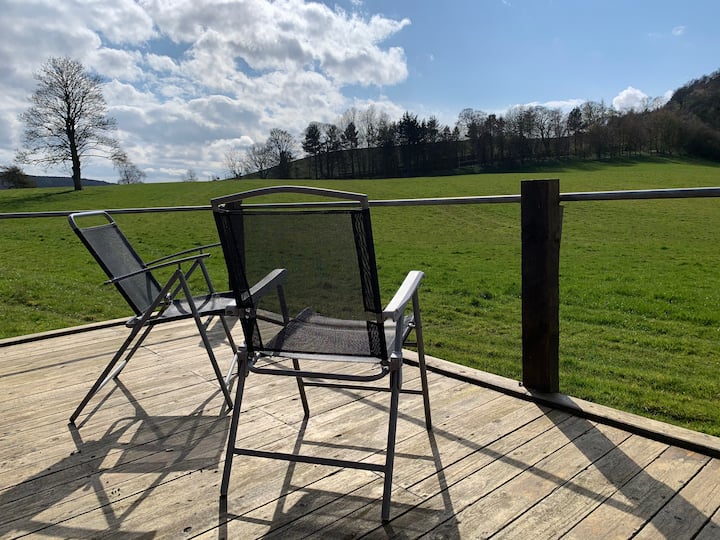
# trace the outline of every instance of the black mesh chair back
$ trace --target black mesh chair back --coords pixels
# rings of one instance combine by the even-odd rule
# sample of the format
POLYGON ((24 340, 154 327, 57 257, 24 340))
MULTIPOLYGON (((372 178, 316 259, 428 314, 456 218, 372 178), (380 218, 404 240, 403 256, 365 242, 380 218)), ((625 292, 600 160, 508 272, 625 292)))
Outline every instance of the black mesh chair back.
MULTIPOLYGON (((106 213, 92 213, 102 217, 106 222, 96 225, 81 227, 77 222, 79 217, 83 217, 83 213, 70 216, 69 222, 75 232, 107 275, 111 279, 141 271, 145 268, 145 264, 112 218, 106 213)), ((144 272, 113 283, 137 315, 144 313, 160 292, 161 287, 151 272, 144 272)))
POLYGON ((238 306, 249 311, 244 321, 248 352, 266 351, 301 356, 305 354, 337 356, 369 357, 379 360, 387 360, 387 352, 367 196, 348 193, 338 202, 337 192, 330 192, 329 205, 296 207, 289 205, 270 206, 253 204, 267 190, 258 190, 238 196, 213 201, 214 213, 227 264, 231 287, 235 292, 238 306), (286 270, 284 285, 284 306, 276 294, 253 298, 250 288, 275 269, 286 270), (258 323, 264 319, 270 323, 274 317, 282 326, 258 323))

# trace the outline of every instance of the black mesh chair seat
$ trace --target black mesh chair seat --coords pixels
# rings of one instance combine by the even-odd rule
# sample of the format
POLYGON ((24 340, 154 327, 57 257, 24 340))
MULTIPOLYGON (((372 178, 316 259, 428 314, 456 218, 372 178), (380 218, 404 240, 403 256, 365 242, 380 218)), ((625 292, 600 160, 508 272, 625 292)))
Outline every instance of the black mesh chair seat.
POLYGON ((417 290, 424 275, 421 271, 410 271, 388 305, 382 307, 367 195, 292 186, 280 186, 260 189, 214 199, 212 207, 245 340, 238 350, 238 380, 221 487, 221 497, 227 497, 234 455, 255 456, 376 471, 385 474, 381 516, 383 522, 389 519, 399 394, 403 393, 423 395, 426 429, 431 430, 430 410, 418 294, 417 290), (301 454, 297 445, 293 454, 270 452, 236 446, 237 432, 244 388, 250 373, 295 377, 306 421, 309 415, 306 387, 311 386, 390 392, 385 464, 375 464, 301 454), (402 389, 403 346, 410 333, 415 334, 422 390, 402 389), (257 204, 258 197, 267 196, 304 196, 315 200, 299 204, 293 202, 257 204), (359 369, 333 369, 322 360, 364 363, 359 369), (376 382, 384 378, 390 380, 387 387, 378 386, 376 382))
MULTIPOLYGON (((360 321, 337 319, 315 313, 308 308, 304 310, 267 342, 262 353, 301 358, 314 358, 325 355, 329 360, 342 360, 381 363, 380 359, 372 356, 368 339, 367 324, 360 321)), ((385 342, 392 346, 396 330, 394 324, 385 324, 385 342)), ((408 319, 404 323, 406 330, 412 321, 408 319)))
POLYGON ((90 400, 105 384, 118 377, 153 327, 162 323, 190 318, 194 319, 214 372, 228 407, 232 407, 232 401, 228 389, 230 374, 224 379, 218 366, 205 328, 210 321, 204 322, 200 318, 219 316, 232 353, 237 349, 225 318, 228 308, 235 304, 235 295, 230 292, 219 293, 215 291, 204 263, 206 246, 180 252, 146 264, 132 246, 109 214, 102 211, 72 213, 68 218, 72 228, 109 278, 107 284, 113 283, 135 314, 125 323, 131 330, 128 336, 71 416, 70 423, 74 422, 90 400), (198 270, 203 274, 208 293, 193 296, 187 283, 191 275, 198 270), (155 277, 154 270, 175 267, 174 273, 163 285, 155 277))
MULTIPOLYGON (((192 302, 197 310, 203 317, 211 315, 225 316, 235 303, 234 295, 230 292, 223 292, 192 297, 192 302)), ((177 299, 177 298, 167 305, 167 307, 156 318, 152 319, 152 323, 179 320, 193 317, 192 309, 189 300, 184 298, 177 299)), ((129 326, 134 324, 140 318, 137 316, 129 320, 126 324, 129 326)))

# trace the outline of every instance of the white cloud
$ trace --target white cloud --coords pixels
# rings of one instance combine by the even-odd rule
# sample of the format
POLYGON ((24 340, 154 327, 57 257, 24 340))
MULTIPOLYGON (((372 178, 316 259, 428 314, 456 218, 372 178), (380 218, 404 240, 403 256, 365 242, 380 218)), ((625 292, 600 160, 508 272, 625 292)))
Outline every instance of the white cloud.
POLYGON ((137 81, 143 79, 143 70, 139 64, 142 60, 142 54, 138 51, 131 51, 102 47, 86 54, 85 67, 99 72, 112 80, 137 81))
MULTIPOLYGON (((89 2, 85 0, 3 0, 4 33, 0 35, 0 96, 0 119, 13 119, 28 106, 27 99, 37 84, 31 76, 49 56, 73 56, 109 80, 103 88, 110 112, 118 121, 118 135, 131 159, 148 172, 148 181, 161 180, 163 175, 191 169, 222 172, 222 158, 230 143, 245 146, 266 138, 271 128, 279 127, 299 135, 311 120, 332 120, 354 103, 345 93, 348 85, 359 85, 375 90, 404 81, 408 77, 407 61, 402 48, 384 46, 384 42, 410 24, 408 19, 396 20, 379 15, 363 16, 313 1, 289 0, 119 0, 112 2, 89 2)), ((21 128, 17 121, 4 121, 0 134, 0 159, 9 160, 18 146, 21 128)), ((116 176, 103 164, 92 162, 83 170, 84 175, 105 174, 112 180, 116 176)), ((389 110, 404 110, 383 97, 376 99, 389 110)))
POLYGON ((160 55, 152 53, 145 54, 145 61, 148 67, 154 71, 168 73, 177 73, 178 69, 178 64, 170 57, 166 55, 160 55))
POLYGON ((615 109, 619 111, 639 111, 648 107, 650 103, 650 99, 648 95, 641 91, 629 85, 627 88, 623 90, 612 100, 612 104, 615 109))
MULTIPOLYGON (((543 102, 532 102, 523 104, 523 106, 531 106, 529 107, 540 106, 545 107, 549 109, 560 109, 563 111, 567 112, 571 110, 576 107, 580 106, 588 100, 577 98, 570 98, 572 99, 560 100, 554 100, 543 102)), ((504 111, 501 112, 504 114, 504 111)))
POLYGON ((672 35, 678 37, 684 35, 686 28, 685 26, 677 26, 672 29, 672 35))

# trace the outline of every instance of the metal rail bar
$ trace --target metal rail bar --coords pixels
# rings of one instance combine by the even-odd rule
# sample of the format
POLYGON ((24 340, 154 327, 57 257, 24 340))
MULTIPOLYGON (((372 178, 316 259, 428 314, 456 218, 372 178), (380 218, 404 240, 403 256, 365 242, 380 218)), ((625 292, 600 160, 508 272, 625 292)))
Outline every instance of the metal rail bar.
POLYGON ((633 190, 592 192, 560 193, 560 202, 569 201, 590 201, 613 200, 663 199, 676 198, 693 198, 720 197, 720 187, 707 187, 703 188, 677 188, 665 189, 633 190))
MULTIPOLYGON (((720 197, 720 187, 702 187, 700 188, 682 188, 612 191, 560 193, 560 202, 622 200, 720 197)), ((521 195, 476 196, 374 200, 368 202, 371 207, 422 206, 478 204, 497 204, 520 203, 521 195)), ((185 206, 138 208, 111 209, 105 210, 111 214, 135 214, 173 212, 204 211, 212 210, 210 205, 199 205, 197 206, 185 206)), ((24 212, 0 213, 0 219, 55 217, 64 217, 83 210, 66 211, 24 212)), ((343 202, 315 202, 311 203, 283 203, 246 205, 249 207, 273 209, 290 207, 295 208, 306 208, 354 204, 343 202)))
MULTIPOLYGON (((195 211, 209 210, 212 208, 208 205, 206 206, 187 206, 165 207, 137 208, 113 209, 105 210, 111 214, 136 214, 153 213, 172 212, 195 211)), ((29 218, 41 218, 46 217, 50 218, 57 217, 66 217, 74 213, 87 211, 87 209, 82 210, 56 211, 0 213, 0 219, 29 218)))

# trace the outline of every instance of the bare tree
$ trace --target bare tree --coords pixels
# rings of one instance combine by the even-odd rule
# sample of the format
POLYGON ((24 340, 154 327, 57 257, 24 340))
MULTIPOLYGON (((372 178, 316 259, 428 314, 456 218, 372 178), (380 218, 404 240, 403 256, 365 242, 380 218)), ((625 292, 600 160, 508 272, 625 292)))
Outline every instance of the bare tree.
POLYGON ((53 57, 48 60, 35 75, 38 85, 31 98, 32 106, 19 116, 25 127, 23 142, 25 149, 18 153, 17 160, 22 163, 40 164, 48 167, 61 164, 71 163, 74 190, 81 190, 81 163, 83 159, 93 157, 112 158, 119 148, 118 141, 109 134, 116 129, 116 120, 107 116, 107 106, 101 90, 102 79, 97 75, 89 73, 80 62, 66 57, 53 57))
POLYGON ((198 181, 198 176, 196 172, 193 168, 188 168, 181 180, 184 182, 194 182, 198 181))
POLYGON ((357 127, 359 112, 354 106, 348 109, 337 119, 336 124, 341 132, 344 132, 347 128, 349 124, 353 123, 357 127))
POLYGON ((244 161, 244 165, 247 171, 252 172, 257 172, 262 179, 267 178, 268 170, 273 164, 273 158, 271 150, 266 143, 256 143, 246 150, 244 161))
POLYGON ((271 154, 273 162, 278 168, 278 176, 282 178, 290 178, 290 163, 293 159, 297 148, 297 143, 293 136, 288 132, 278 128, 273 128, 271 132, 266 144, 271 154))
POLYGON ((229 175, 229 178, 240 178, 243 173, 243 155, 239 148, 235 147, 226 152, 224 158, 224 163, 229 175))
POLYGON ((567 135, 566 120, 561 109, 557 108, 550 109, 550 126, 551 136, 554 142, 555 150, 555 156, 558 157, 569 155, 569 142, 566 137, 567 135))
POLYGON ((360 139, 365 142, 365 146, 368 148, 376 146, 377 140, 377 127, 378 117, 377 112, 374 106, 370 105, 367 110, 361 113, 360 114, 358 125, 360 133, 360 139))
POLYGON ((598 159, 600 159, 608 146, 607 133, 607 124, 610 117, 610 112, 603 102, 586 101, 581 105, 582 117, 584 122, 587 127, 587 135, 589 144, 595 152, 598 159))
POLYGON ((138 184, 143 183, 146 177, 146 173, 138 168, 135 164, 132 163, 125 152, 119 150, 111 157, 115 168, 119 174, 118 184, 138 184))
POLYGON ((128 162, 123 164, 119 168, 119 176, 118 184, 143 184, 147 174, 132 163, 128 162))
POLYGON ((470 138, 469 133, 475 125, 475 127, 482 125, 487 115, 483 111, 470 108, 464 108, 458 115, 458 119, 456 122, 456 126, 460 133, 460 138, 470 138))
POLYGON ((533 107, 535 122, 534 126, 535 128, 534 136, 539 136, 543 153, 541 157, 549 157, 551 152, 550 148, 551 144, 552 117, 551 110, 546 107, 540 105, 533 107))

